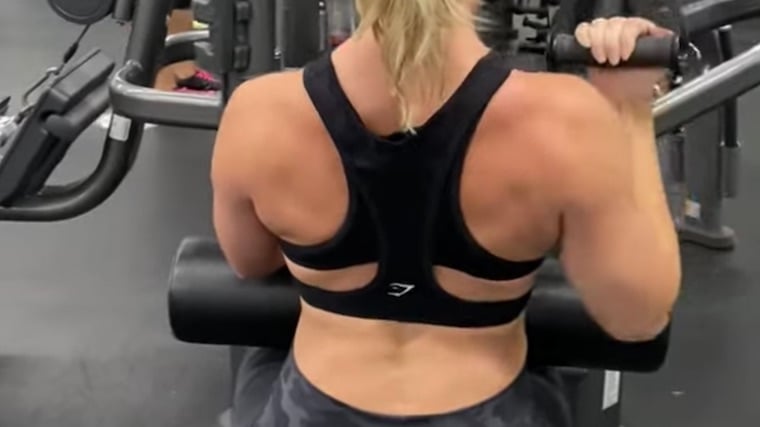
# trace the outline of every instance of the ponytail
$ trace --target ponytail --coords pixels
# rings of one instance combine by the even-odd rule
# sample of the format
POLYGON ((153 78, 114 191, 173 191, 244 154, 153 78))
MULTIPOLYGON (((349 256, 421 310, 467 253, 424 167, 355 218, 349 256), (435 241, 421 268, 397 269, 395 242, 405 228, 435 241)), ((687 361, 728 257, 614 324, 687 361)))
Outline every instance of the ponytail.
POLYGON ((446 31, 456 25, 474 22, 469 5, 473 0, 356 0, 357 10, 360 17, 360 22, 357 35, 371 30, 380 45, 384 65, 390 76, 392 94, 399 104, 401 114, 400 121, 403 131, 413 132, 413 113, 410 100, 410 96, 419 96, 427 100, 443 97, 445 78, 443 70, 446 52, 443 39, 446 31))

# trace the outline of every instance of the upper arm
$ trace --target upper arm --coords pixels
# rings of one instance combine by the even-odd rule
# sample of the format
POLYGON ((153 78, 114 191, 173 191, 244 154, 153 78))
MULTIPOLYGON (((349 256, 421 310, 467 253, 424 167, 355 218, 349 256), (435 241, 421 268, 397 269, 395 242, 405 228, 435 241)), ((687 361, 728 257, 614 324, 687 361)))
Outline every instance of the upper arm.
POLYGON ((226 108, 221 121, 214 148, 211 170, 211 178, 213 189, 213 222, 220 246, 232 268, 241 277, 266 276, 284 265, 277 238, 263 225, 256 212, 252 189, 256 175, 251 173, 257 169, 266 149, 267 121, 262 115, 266 113, 266 90, 259 82, 253 81, 241 86, 233 95, 226 108))
POLYGON ((570 282, 577 288, 586 306, 603 328, 620 339, 650 334, 652 330, 662 325, 654 326, 671 307, 673 295, 673 282, 678 280, 672 273, 678 258, 669 247, 665 249, 652 243, 659 240, 658 233, 676 233, 671 229, 664 229, 657 213, 638 202, 635 190, 636 172, 631 149, 633 140, 626 132, 618 112, 594 89, 585 83, 578 83, 579 87, 566 89, 576 91, 575 98, 584 100, 565 114, 564 139, 566 145, 562 192, 562 230, 560 259, 570 282))
POLYGON ((625 149, 625 136, 617 123, 617 118, 606 109, 595 106, 586 111, 594 115, 592 120, 579 117, 570 134, 574 151, 568 159, 562 206, 561 229, 561 261, 571 281, 583 290, 616 280, 611 276, 625 276, 637 264, 629 257, 630 251, 645 249, 631 246, 633 242, 642 243, 635 235, 633 241, 627 237, 628 230, 639 222, 639 213, 635 202, 632 163, 625 149))
POLYGON ((633 171, 630 157, 626 152, 627 141, 615 112, 596 91, 580 82, 568 79, 562 99, 556 104, 553 136, 562 147, 557 176, 561 210, 561 259, 569 276, 580 283, 587 283, 589 277, 595 277, 601 274, 600 269, 615 269, 614 265, 620 263, 615 254, 622 240, 616 239, 623 225, 635 214, 633 186, 633 171), (571 102, 569 98, 573 91, 575 100, 571 102))
POLYGON ((612 253, 622 241, 614 237, 620 235, 622 226, 637 215, 634 193, 634 173, 629 151, 630 146, 617 113, 597 92, 578 83, 578 87, 567 89, 581 93, 583 102, 576 102, 573 108, 565 108, 558 123, 564 134, 562 139, 565 147, 560 176, 563 182, 561 198, 562 214, 562 259, 570 273, 581 278, 595 272, 589 272, 612 264, 591 261, 612 253))

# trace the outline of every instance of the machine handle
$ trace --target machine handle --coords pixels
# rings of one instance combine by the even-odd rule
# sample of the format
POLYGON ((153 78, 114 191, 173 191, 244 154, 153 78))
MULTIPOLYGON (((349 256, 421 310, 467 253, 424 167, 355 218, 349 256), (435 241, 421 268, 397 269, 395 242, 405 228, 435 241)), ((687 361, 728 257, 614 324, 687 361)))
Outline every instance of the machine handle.
MULTIPOLYGON (((676 70, 679 65, 680 43, 677 36, 663 37, 649 37, 640 38, 630 59, 621 65, 625 67, 661 67, 676 70)), ((551 70, 560 65, 599 65, 592 55, 591 51, 580 44, 573 35, 559 34, 552 38, 547 53, 551 70)))

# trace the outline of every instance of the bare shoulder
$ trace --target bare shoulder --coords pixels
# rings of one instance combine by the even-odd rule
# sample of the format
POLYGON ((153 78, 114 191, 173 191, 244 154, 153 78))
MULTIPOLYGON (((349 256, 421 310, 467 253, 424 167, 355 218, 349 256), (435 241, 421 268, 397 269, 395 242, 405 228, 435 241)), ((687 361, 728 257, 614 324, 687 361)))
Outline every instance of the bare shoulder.
POLYGON ((500 97, 501 102, 512 105, 515 111, 531 112, 534 117, 561 125, 571 124, 575 126, 586 124, 613 117, 615 113, 612 106, 596 88, 586 81, 576 76, 557 73, 527 73, 519 72, 504 86, 505 96, 500 97))
POLYGON ((601 136, 611 127, 615 127, 619 120, 619 116, 613 107, 600 92, 589 83, 577 76, 555 73, 531 73, 517 72, 504 87, 501 96, 496 97, 497 111, 512 128, 544 156, 559 161, 573 162, 573 159, 584 159, 590 151, 597 151, 604 142, 601 136))
MULTIPOLYGON (((276 115, 288 110, 289 103, 293 101, 294 97, 302 91, 302 73, 298 71, 286 71, 263 75, 249 80, 240 85, 234 92, 226 108, 225 114, 245 114, 254 111, 260 114, 276 115)), ((249 122, 253 124, 257 122, 249 117, 249 122)))
POLYGON ((242 182, 250 182, 252 173, 259 171, 264 173, 267 165, 276 163, 286 145, 281 143, 297 124, 294 120, 297 116, 300 92, 302 91, 301 74, 298 70, 264 75, 247 81, 239 86, 234 92, 225 108, 216 139, 212 169, 212 178, 242 182))
POLYGON ((264 75, 247 81, 239 86, 234 92, 225 109, 220 127, 220 132, 233 136, 232 140, 249 146, 274 133, 281 134, 293 128, 299 111, 303 109, 304 97, 300 71, 288 71, 264 75), (233 138, 236 134, 240 138, 233 138))
POLYGON ((623 167, 619 163, 630 156, 625 154, 625 135, 621 129, 618 113, 602 94, 587 82, 575 76, 557 74, 516 72, 494 98, 490 111, 492 119, 488 121, 496 132, 490 140, 498 142, 501 158, 510 159, 509 170, 521 170, 521 175, 533 177, 543 188, 560 202, 584 192, 590 192, 590 184, 603 178, 608 171, 623 167))

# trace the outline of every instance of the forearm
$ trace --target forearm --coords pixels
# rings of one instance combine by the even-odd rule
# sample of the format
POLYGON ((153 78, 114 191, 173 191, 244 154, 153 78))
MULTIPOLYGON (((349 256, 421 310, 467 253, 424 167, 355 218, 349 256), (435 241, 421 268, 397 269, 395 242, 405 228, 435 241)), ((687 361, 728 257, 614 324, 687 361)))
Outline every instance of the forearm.
POLYGON ((636 205, 644 211, 652 214, 656 221, 658 226, 664 232, 673 232, 673 225, 663 184, 655 138, 654 119, 650 105, 646 103, 640 103, 636 105, 624 106, 619 109, 623 125, 626 129, 626 134, 630 136, 630 153, 633 170, 634 188, 634 194, 636 205))
MULTIPOLYGON (((634 191, 637 206, 641 209, 642 217, 650 220, 655 229, 647 246, 648 254, 654 258, 650 265, 655 277, 661 278, 662 282, 657 285, 659 295, 654 299, 670 309, 676 300, 681 277, 679 245, 674 223, 670 212, 662 179, 655 138, 654 118, 648 102, 634 109, 630 108, 622 110, 625 125, 631 138, 631 158, 633 165, 634 191)), ((653 320, 662 324, 668 321, 664 313, 662 318, 653 320)))

